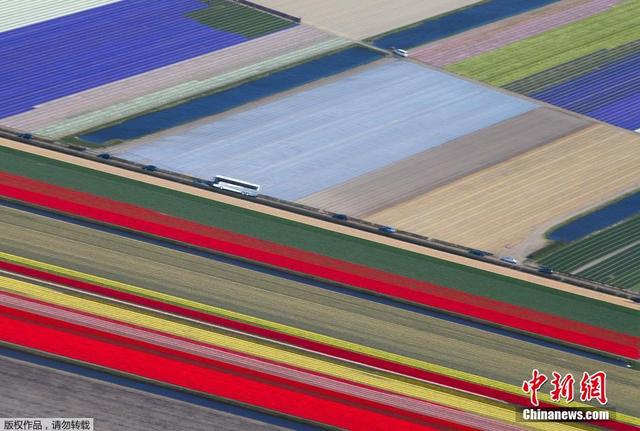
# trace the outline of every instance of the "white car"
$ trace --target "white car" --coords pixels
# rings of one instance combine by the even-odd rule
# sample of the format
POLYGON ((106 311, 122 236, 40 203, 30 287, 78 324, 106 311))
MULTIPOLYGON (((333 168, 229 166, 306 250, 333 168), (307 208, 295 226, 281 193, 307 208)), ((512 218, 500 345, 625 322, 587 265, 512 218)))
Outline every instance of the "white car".
POLYGON ((508 256, 504 256, 500 258, 500 261, 513 265, 517 265, 518 263, 517 259, 513 258, 515 257, 508 256))
POLYGON ((404 57, 408 57, 409 55, 407 50, 397 48, 393 48, 393 53, 399 56, 404 57))

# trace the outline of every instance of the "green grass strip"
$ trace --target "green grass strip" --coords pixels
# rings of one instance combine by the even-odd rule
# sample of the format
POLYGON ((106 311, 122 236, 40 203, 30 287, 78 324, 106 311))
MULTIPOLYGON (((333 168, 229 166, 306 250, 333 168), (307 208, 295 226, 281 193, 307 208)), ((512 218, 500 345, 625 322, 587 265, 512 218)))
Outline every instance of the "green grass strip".
POLYGON ((611 49, 633 41, 640 39, 640 1, 630 0, 605 12, 530 38, 506 46, 452 65, 448 69, 453 72, 498 86, 506 85, 543 71, 604 49, 611 49))
POLYGON ((0 151, 0 170, 61 186, 156 210, 173 216, 232 231, 252 237, 293 247, 443 286, 548 313, 620 332, 637 335, 637 325, 638 313, 634 310, 486 271, 342 234, 226 204, 62 162, 2 147, 0 151))

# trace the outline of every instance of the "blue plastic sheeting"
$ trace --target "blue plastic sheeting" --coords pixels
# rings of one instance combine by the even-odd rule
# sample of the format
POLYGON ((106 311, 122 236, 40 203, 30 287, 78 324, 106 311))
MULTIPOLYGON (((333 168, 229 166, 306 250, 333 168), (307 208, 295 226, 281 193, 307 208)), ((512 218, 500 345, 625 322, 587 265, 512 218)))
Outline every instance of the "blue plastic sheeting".
POLYGON ((409 48, 432 42, 439 39, 447 37, 478 27, 557 2, 559 0, 489 0, 446 14, 425 21, 415 26, 386 35, 374 40, 376 46, 387 49, 392 47, 409 48))
POLYGON ((120 156, 204 178, 220 174, 263 185, 263 193, 286 199, 295 200, 464 135, 534 109, 536 105, 477 84, 406 61, 399 60, 389 62, 297 94, 187 130, 146 143, 133 144, 116 152, 120 156))
POLYGON ((625 198, 579 218, 553 231, 548 235, 550 239, 556 241, 567 242, 576 241, 593 233, 613 225, 640 213, 640 191, 625 198))
POLYGON ((316 431, 320 428, 290 420, 283 417, 270 415, 259 411, 221 402, 210 398, 197 396, 186 392, 167 388, 140 381, 129 379, 112 374, 81 366, 31 354, 26 352, 0 347, 0 355, 10 358, 48 368, 78 375, 88 378, 113 384, 200 406, 225 412, 234 415, 249 418, 276 426, 299 431, 316 431))
POLYGON ((206 3, 196 0, 125 0, 120 2, 21 28, 0 34, 0 79, 3 84, 0 88, 0 118, 27 111, 39 104, 228 47, 246 41, 247 37, 216 30, 184 15, 207 7, 206 3))
POLYGON ((194 99, 176 106, 136 117, 121 123, 80 136, 81 140, 102 146, 113 139, 129 140, 134 139, 229 110, 248 103, 336 74, 381 58, 378 52, 363 48, 351 48, 286 69, 230 89, 194 99))
POLYGON ((640 76, 638 72, 640 68, 640 54, 635 53, 599 69, 532 95, 534 98, 620 126, 632 130, 640 128, 640 76))

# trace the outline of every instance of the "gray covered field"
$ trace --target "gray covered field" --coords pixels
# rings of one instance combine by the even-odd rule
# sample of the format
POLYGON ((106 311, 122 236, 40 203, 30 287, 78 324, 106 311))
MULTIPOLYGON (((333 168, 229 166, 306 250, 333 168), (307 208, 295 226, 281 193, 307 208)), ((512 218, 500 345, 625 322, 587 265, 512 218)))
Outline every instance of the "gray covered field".
POLYGON ((155 430, 226 431, 249 430, 254 431, 281 430, 282 428, 240 416, 167 398, 66 372, 0 356, 0 417, 93 417, 96 431, 114 430, 144 431, 155 430))
POLYGON ((205 178, 220 174, 260 184, 265 194, 291 200, 299 199, 457 138, 534 109, 534 104, 470 82, 406 61, 384 61, 357 73, 350 73, 340 79, 243 111, 188 128, 168 132, 159 137, 138 141, 113 150, 118 156, 205 178))
POLYGON ((589 124, 589 120, 547 108, 540 108, 420 153, 414 156, 369 173, 347 182, 304 198, 300 202, 311 206, 361 217, 419 195, 479 170, 506 160, 519 154, 555 140, 589 124))

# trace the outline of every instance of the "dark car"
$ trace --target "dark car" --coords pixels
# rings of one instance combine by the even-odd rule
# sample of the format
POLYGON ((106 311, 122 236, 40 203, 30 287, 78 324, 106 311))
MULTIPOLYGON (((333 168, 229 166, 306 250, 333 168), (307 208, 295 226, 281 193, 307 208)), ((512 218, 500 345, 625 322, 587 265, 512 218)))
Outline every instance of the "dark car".
POLYGON ((476 249, 472 249, 468 251, 469 254, 480 257, 485 257, 490 255, 490 253, 480 250, 476 249))
POLYGON ((31 140, 33 137, 33 135, 29 133, 21 133, 17 135, 19 138, 27 140, 31 140))
POLYGON ((388 226, 382 226, 377 229, 381 232, 390 234, 395 233, 396 233, 396 229, 392 227, 388 226))
POLYGON ((538 268, 538 272, 544 274, 550 275, 554 273, 552 269, 548 267, 544 266, 542 266, 538 268))
POLYGON ((158 168, 154 165, 146 165, 141 169, 151 172, 155 172, 157 169, 158 168))
POLYGON ((333 214, 331 217, 337 220, 345 221, 348 220, 348 216, 344 214, 335 213, 337 214, 333 214))
POLYGON ((107 153, 100 153, 102 154, 98 154, 97 157, 102 159, 109 160, 111 157, 111 155, 107 153))

